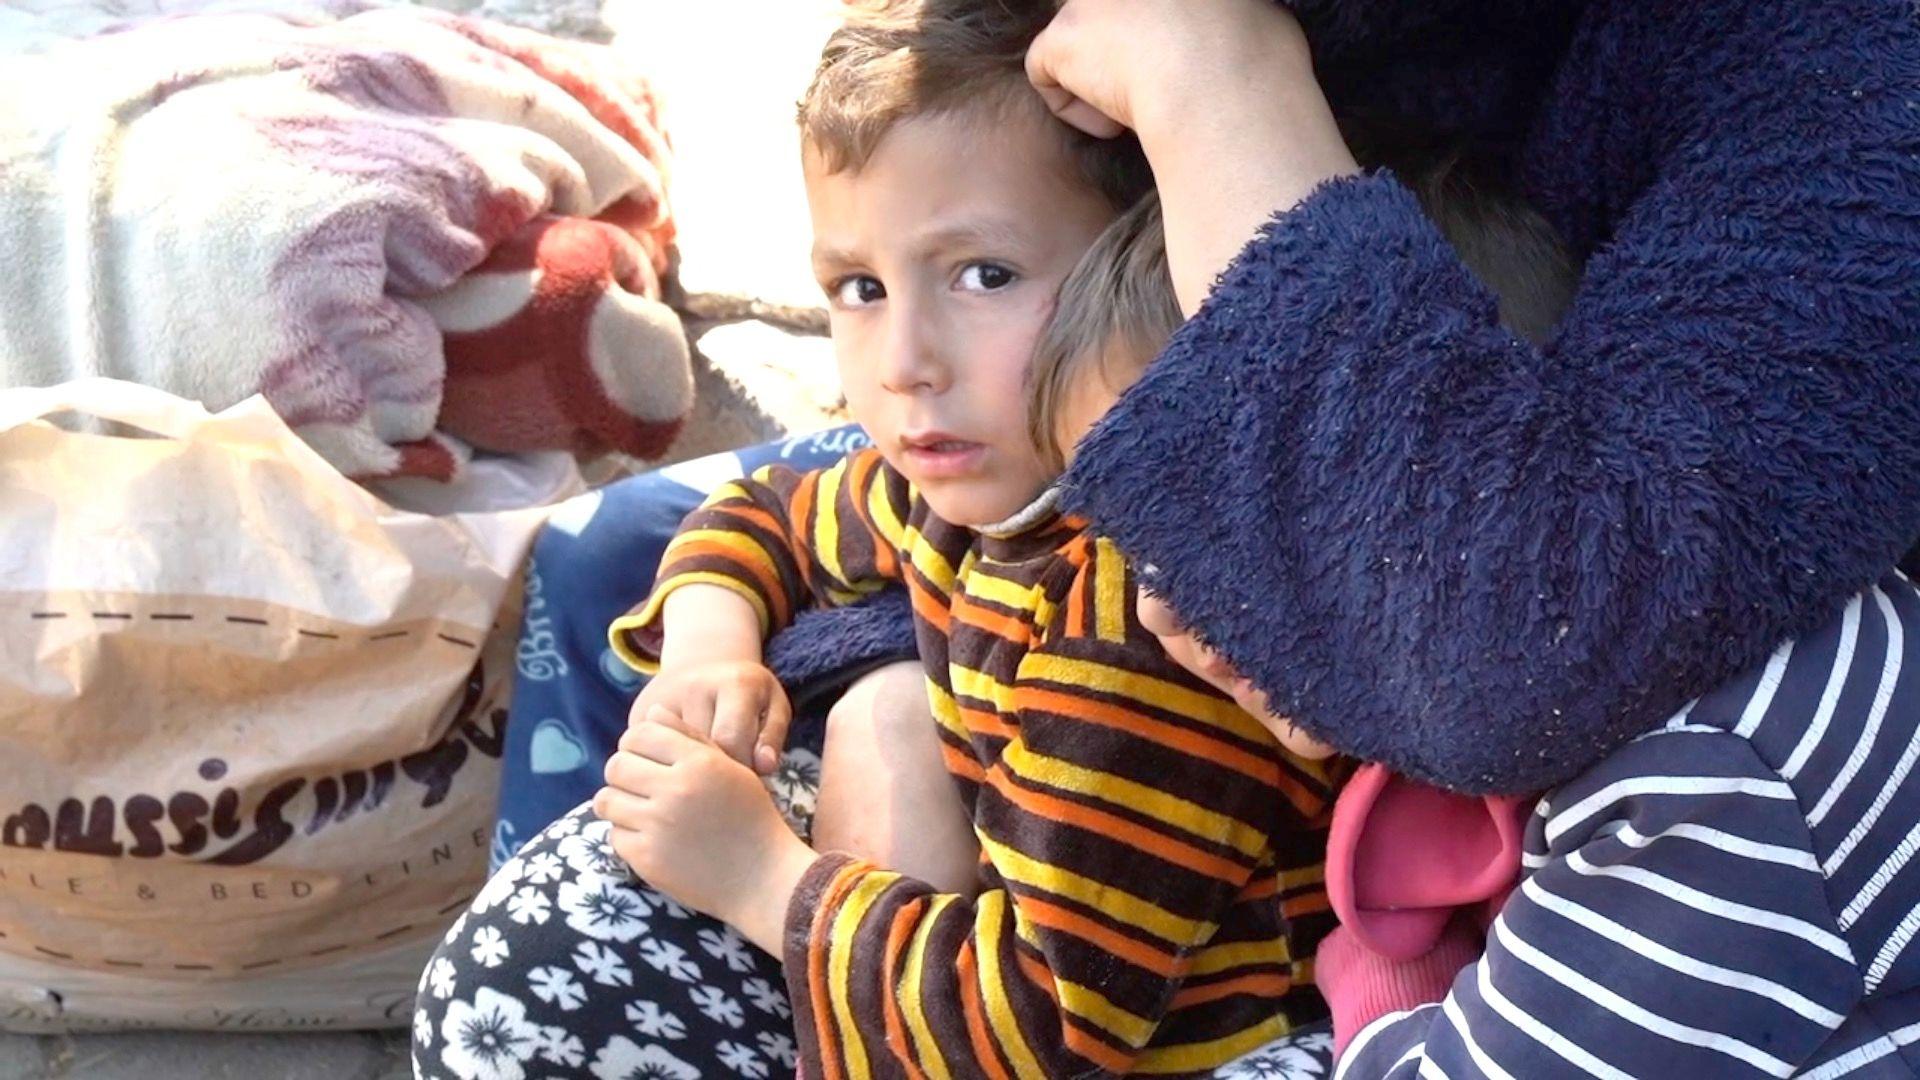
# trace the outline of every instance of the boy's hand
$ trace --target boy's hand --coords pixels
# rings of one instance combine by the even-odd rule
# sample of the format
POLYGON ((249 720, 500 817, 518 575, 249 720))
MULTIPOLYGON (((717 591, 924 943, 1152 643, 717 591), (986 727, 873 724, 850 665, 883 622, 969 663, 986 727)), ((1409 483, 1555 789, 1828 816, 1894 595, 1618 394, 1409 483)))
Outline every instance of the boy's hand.
POLYGON ((787 900, 816 856, 786 825, 758 777, 706 740, 696 737, 680 719, 657 706, 625 734, 604 772, 608 784, 594 798, 593 811, 612 826, 610 844, 645 882, 681 903, 730 923, 761 947, 778 955, 787 900))
POLYGON ((667 666, 641 691, 630 713, 630 728, 643 727, 650 712, 658 707, 678 718, 683 729, 698 738, 709 740, 737 761, 770 775, 777 765, 791 722, 791 705, 776 677, 764 664, 749 660, 716 660, 667 666))

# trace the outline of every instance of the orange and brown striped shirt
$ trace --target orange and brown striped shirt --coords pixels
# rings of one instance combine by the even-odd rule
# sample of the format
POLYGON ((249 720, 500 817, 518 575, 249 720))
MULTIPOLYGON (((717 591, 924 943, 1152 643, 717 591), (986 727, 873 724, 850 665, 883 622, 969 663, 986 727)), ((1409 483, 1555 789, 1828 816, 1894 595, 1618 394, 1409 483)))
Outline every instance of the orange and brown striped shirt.
POLYGON ((805 876, 788 910, 786 964, 806 1076, 814 1080, 1206 1073, 1325 1010, 1311 986, 1311 949, 1330 925, 1321 865, 1333 779, 1325 767, 1286 756, 1251 717, 1174 665, 1134 616, 1133 583, 1119 552, 1075 521, 1038 508, 1018 531, 993 535, 941 522, 874 450, 864 450, 827 469, 802 474, 776 465, 719 490, 685 522, 665 554, 654 595, 613 627, 615 648, 644 671, 656 655, 661 605, 673 588, 698 581, 723 586, 749 599, 771 635, 805 605, 847 603, 896 581, 908 586, 948 768, 962 787, 982 850, 982 891, 971 901, 840 855, 824 855, 805 876))

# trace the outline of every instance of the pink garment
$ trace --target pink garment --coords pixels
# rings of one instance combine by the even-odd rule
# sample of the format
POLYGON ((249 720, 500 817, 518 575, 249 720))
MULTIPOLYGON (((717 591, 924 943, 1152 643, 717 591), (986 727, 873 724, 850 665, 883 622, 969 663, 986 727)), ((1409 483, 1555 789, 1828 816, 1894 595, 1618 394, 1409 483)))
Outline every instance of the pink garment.
POLYGON ((1328 898, 1342 925, 1322 944, 1316 959, 1317 982, 1333 1011, 1336 1054, 1366 1025, 1381 1016, 1443 999, 1456 973, 1481 955, 1485 930, 1518 880, 1524 824, 1534 802, 1530 798, 1461 796, 1406 779, 1375 763, 1360 766, 1335 803, 1326 864, 1328 898))

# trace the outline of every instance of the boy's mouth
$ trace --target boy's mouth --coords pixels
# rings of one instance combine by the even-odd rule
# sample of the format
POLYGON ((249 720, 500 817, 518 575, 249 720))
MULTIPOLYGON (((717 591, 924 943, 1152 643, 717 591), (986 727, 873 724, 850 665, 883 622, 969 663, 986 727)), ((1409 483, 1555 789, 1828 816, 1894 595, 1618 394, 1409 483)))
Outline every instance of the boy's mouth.
POLYGON ((978 471, 987 449, 985 444, 956 437, 943 432, 935 431, 921 434, 903 436, 901 440, 905 457, 922 477, 929 479, 944 479, 968 475, 978 471))

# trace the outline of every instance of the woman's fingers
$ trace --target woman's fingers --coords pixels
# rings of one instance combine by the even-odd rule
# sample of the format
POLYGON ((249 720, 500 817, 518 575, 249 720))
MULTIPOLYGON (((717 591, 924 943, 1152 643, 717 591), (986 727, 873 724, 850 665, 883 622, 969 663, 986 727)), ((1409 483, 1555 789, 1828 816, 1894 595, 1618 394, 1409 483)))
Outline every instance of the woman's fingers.
POLYGON ((1127 130, 1123 117, 1111 115, 1094 102, 1082 97, 1082 92, 1091 92, 1097 61, 1089 62, 1082 35, 1077 32, 1076 9, 1070 2, 1048 27, 1035 40, 1026 54, 1025 65, 1027 76, 1052 113, 1063 121, 1096 137, 1112 138, 1127 130))

